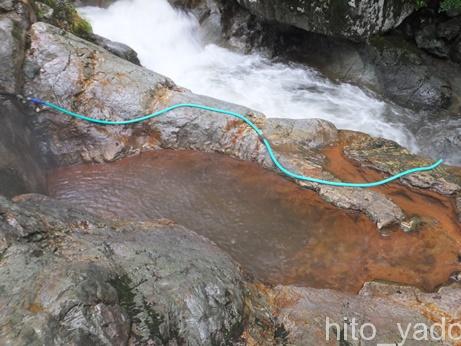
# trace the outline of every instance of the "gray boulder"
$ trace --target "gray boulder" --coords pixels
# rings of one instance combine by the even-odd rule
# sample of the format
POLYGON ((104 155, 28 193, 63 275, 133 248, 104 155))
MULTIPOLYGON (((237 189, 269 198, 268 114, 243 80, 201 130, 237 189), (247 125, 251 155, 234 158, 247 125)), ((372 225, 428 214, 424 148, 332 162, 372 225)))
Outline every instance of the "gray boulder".
POLYGON ((12 11, 14 8, 14 1, 12 0, 0 0, 0 10, 3 12, 12 11))
POLYGON ((428 120, 417 132, 417 139, 420 145, 423 145, 429 149, 429 153, 435 157, 446 157, 449 153, 458 151, 461 146, 461 118, 457 117, 453 117, 446 119, 441 119, 437 121, 433 119, 428 120))
POLYGON ((25 195, 17 198, 15 204, 0 196, 0 249, 1 253, 0 278, 0 343, 19 345, 112 345, 139 344, 172 345, 182 344, 195 345, 229 344, 240 335, 243 322, 243 297, 240 271, 233 261, 213 244, 194 233, 167 220, 139 223, 121 222, 115 223, 98 219, 40 195, 25 195))
MULTIPOLYGON (((380 89, 385 96, 393 100, 400 105, 418 110, 425 109, 436 110, 449 108, 453 100, 452 86, 449 80, 443 74, 438 71, 437 66, 411 45, 399 37, 392 36, 379 38, 372 40, 366 51, 366 57, 372 64, 376 66, 376 74, 380 89)), ((436 44, 432 47, 436 50, 436 44)))
POLYGON ((334 0, 323 1, 283 0, 276 1, 266 0, 236 0, 243 6, 253 13, 267 20, 294 26, 307 31, 332 36, 345 38, 357 41, 363 41, 373 35, 385 32, 396 27, 415 10, 415 3, 403 0, 386 0, 378 2, 371 0, 354 0, 350 1, 334 0))
POLYGON ((456 17, 458 18, 453 18, 444 22, 440 23, 437 27, 437 36, 446 40, 450 41, 454 39, 460 34, 461 34, 461 17, 456 17))
POLYGON ((138 58, 136 51, 127 45, 119 42, 112 41, 106 38, 93 33, 89 33, 88 40, 100 46, 115 55, 132 63, 140 66, 140 62, 138 58))
POLYGON ((450 49, 442 37, 446 35, 450 35, 450 33, 445 30, 441 30, 438 36, 436 25, 432 24, 424 27, 416 33, 415 38, 416 43, 419 48, 423 49, 436 56, 442 58, 448 58, 450 49))

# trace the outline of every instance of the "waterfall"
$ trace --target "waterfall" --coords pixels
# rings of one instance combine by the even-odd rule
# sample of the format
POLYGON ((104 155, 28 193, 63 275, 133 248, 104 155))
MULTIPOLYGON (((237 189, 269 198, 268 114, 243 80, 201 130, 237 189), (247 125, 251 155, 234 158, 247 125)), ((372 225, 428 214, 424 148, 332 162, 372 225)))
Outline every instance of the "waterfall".
POLYGON ((416 140, 401 121, 407 111, 378 99, 371 93, 351 84, 333 82, 314 69, 299 64, 275 62, 261 53, 242 54, 203 40, 200 25, 194 17, 183 12, 173 9, 166 0, 119 0, 106 9, 91 7, 80 8, 81 14, 90 21, 95 32, 110 39, 128 44, 137 51, 142 65, 154 71, 172 78, 177 84, 190 89, 194 92, 246 106, 264 113, 269 117, 306 118, 321 118, 331 121, 339 128, 356 130, 391 139, 412 150, 417 152, 416 140))

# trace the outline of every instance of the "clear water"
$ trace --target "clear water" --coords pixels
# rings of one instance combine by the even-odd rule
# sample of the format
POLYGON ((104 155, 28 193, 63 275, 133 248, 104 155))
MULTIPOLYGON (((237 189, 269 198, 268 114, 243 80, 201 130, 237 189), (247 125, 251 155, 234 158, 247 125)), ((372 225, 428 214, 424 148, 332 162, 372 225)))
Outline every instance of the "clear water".
POLYGON ((197 93, 244 105, 264 113, 270 117, 309 118, 323 118, 331 121, 339 128, 357 130, 394 140, 413 151, 418 150, 414 137, 404 126, 406 111, 379 100, 370 93, 350 84, 332 82, 313 69, 302 65, 275 62, 265 57, 263 53, 242 54, 206 41, 205 36, 195 18, 172 8, 166 0, 119 0, 107 9, 88 7, 79 10, 90 21, 95 32, 110 39, 128 44, 137 51, 142 64, 155 71, 171 78, 178 84, 197 93))

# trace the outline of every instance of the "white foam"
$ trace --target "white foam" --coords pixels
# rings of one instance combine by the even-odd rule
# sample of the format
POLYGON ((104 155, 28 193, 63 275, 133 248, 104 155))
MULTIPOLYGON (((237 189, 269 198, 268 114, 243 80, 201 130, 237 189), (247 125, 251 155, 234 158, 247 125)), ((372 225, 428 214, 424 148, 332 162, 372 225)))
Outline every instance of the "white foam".
POLYGON ((192 90, 193 92, 244 105, 264 113, 270 117, 305 118, 322 118, 331 121, 339 128, 357 130, 394 140, 412 150, 417 151, 414 137, 399 120, 399 109, 376 98, 357 87, 346 83, 335 83, 329 80, 313 69, 298 65, 273 62, 262 54, 255 53, 244 55, 216 45, 202 42, 199 25, 195 18, 171 7, 166 0, 119 0, 107 9, 88 7, 80 9, 82 15, 90 21, 95 32, 110 39, 128 44, 137 51, 141 62, 144 66, 171 78, 178 84, 192 90))

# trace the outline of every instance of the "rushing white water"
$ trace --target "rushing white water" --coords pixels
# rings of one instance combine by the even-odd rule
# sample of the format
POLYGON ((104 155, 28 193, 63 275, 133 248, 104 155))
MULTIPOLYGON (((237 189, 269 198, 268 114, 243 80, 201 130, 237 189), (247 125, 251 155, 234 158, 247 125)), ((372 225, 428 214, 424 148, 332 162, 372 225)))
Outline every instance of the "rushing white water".
POLYGON ((262 54, 252 54, 244 55, 202 40, 199 24, 195 18, 172 8, 166 0, 119 0, 107 9, 88 7, 80 9, 82 15, 90 21, 95 32, 110 39, 125 43, 136 50, 143 65, 174 80, 178 84, 188 88, 197 93, 244 105, 263 112, 270 117, 311 118, 323 118, 331 121, 339 128, 358 130, 374 135, 392 139, 413 150, 417 150, 413 135, 398 120, 402 115, 397 108, 373 97, 359 88, 346 83, 337 84, 327 79, 315 70, 299 65, 273 62, 262 54))

